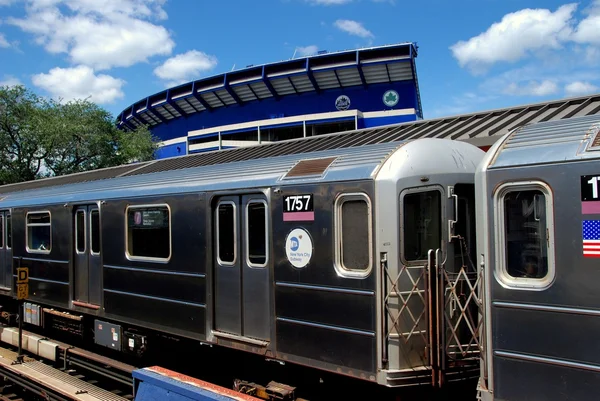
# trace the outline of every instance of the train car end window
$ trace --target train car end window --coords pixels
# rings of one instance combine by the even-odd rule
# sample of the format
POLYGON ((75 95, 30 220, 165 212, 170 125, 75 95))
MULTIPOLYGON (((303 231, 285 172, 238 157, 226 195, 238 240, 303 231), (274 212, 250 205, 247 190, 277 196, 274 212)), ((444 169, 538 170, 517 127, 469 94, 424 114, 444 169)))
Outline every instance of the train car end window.
POLYGON ((250 267, 263 267, 267 266, 268 234, 267 206, 265 200, 252 200, 247 203, 246 218, 246 240, 248 256, 247 262, 250 267))
POLYGON ((28 253, 40 253, 49 254, 51 250, 51 213, 46 211, 44 212, 27 212, 26 219, 27 246, 26 248, 28 253))
POLYGON ((4 216, 2 215, 0 215, 0 249, 4 248, 4 226, 4 216))
POLYGON ((8 249, 12 248, 12 222, 11 215, 7 213, 6 218, 6 245, 8 249))
POLYGON ((372 212, 370 200, 366 194, 358 193, 342 194, 336 201, 335 208, 335 252, 336 256, 335 265, 336 269, 341 276, 359 278, 365 277, 370 273, 373 259, 372 250, 372 212))
POLYGON ((552 282, 554 277, 553 230, 553 208, 551 192, 547 186, 539 181, 530 183, 509 183, 499 188, 496 197, 496 227, 498 239, 497 244, 498 261, 496 267, 497 277, 503 286, 525 289, 546 289, 552 282))
POLYGON ((91 210, 90 215, 90 239, 91 253, 94 255, 100 255, 100 225, 99 210, 91 210))
POLYGON ((127 230, 127 257, 132 260, 141 260, 148 261, 165 262, 169 260, 171 256, 171 231, 170 208, 166 205, 141 205, 128 207, 126 213, 127 218, 126 222, 127 230))
POLYGON ((217 253, 218 263, 222 265, 231 265, 235 264, 237 253, 236 251, 237 247, 237 230, 236 205, 230 201, 221 201, 217 207, 217 253))
POLYGON ((438 189, 429 191, 413 192, 407 193, 403 196, 402 201, 403 208, 402 212, 403 220, 402 254, 405 262, 426 261, 428 257, 429 250, 436 250, 441 248, 442 240, 442 220, 441 193, 438 189))

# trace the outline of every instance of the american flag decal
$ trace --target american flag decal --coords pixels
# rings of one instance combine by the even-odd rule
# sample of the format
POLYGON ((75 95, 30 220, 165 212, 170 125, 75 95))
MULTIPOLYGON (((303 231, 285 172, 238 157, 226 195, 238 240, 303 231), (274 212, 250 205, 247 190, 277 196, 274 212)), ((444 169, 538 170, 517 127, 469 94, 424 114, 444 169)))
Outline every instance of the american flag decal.
POLYGON ((583 253, 584 257, 600 257, 600 220, 584 220, 582 229, 583 239, 583 253))

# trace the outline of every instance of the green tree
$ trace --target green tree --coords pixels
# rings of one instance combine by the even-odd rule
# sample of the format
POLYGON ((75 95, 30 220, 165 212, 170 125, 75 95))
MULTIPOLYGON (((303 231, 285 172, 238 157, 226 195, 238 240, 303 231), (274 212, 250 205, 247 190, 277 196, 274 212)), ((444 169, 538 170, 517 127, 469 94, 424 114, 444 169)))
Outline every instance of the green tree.
POLYGON ((61 175, 124 164, 136 161, 152 160, 158 143, 146 127, 140 126, 133 132, 125 132, 118 129, 110 113, 86 99, 72 101, 64 103, 43 98, 22 86, 0 87, 0 184, 20 182, 44 177, 61 175))

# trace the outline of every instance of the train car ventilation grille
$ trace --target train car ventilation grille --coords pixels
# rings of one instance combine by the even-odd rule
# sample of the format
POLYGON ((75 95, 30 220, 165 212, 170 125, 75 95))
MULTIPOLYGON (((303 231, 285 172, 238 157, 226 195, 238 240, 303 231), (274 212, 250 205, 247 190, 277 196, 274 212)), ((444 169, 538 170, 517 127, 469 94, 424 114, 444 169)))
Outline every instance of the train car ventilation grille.
POLYGON ((292 167, 291 170, 282 178, 285 179, 295 178, 302 177, 309 177, 322 176, 325 171, 338 157, 328 157, 330 158, 325 158, 302 160, 292 167))
POLYGON ((591 150, 596 151, 600 150, 600 123, 597 123, 593 125, 592 126, 588 132, 592 135, 592 140, 587 150, 591 150))

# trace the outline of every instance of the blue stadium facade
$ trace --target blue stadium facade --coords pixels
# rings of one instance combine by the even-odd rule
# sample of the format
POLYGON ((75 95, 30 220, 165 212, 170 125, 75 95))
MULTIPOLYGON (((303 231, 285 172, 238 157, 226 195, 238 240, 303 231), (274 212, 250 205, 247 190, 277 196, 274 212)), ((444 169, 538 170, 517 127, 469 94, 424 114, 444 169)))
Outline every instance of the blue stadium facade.
POLYGON ((423 119, 416 69, 417 46, 412 42, 392 45, 331 53, 321 52, 316 55, 246 68, 202 79, 165 90, 142 99, 126 109, 117 117, 120 129, 130 130, 141 124, 148 124, 151 130, 162 142, 157 154, 157 159, 232 147, 246 146, 261 143, 423 119))

